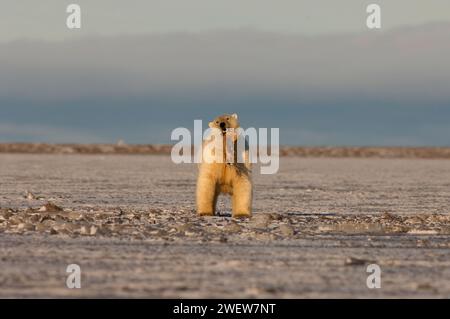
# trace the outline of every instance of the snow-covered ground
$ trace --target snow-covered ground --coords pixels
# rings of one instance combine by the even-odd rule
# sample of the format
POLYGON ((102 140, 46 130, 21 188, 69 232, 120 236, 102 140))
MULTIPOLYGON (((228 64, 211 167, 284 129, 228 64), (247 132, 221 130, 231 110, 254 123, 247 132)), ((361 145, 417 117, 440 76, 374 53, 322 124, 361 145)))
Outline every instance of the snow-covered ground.
POLYGON ((220 216, 209 218, 196 217, 194 197, 197 164, 173 165, 167 155, 58 155, 0 154, 0 297, 96 296, 101 297, 364 297, 450 297, 450 161, 441 159, 300 158, 282 156, 279 173, 274 175, 255 175, 254 217, 249 220, 234 220, 229 216, 230 204, 224 197, 219 204, 220 216), (66 266, 73 263, 79 264, 82 270, 82 289, 66 288, 66 266), (380 265, 382 285, 380 289, 367 289, 367 264, 380 265))

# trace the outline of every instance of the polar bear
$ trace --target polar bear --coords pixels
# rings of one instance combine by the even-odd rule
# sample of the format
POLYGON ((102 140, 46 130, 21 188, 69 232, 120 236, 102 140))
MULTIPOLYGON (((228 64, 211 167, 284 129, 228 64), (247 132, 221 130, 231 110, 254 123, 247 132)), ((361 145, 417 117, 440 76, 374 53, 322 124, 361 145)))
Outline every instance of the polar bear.
POLYGON ((225 114, 215 118, 209 125, 212 130, 217 132, 216 136, 223 141, 222 148, 214 148, 214 154, 215 158, 224 159, 221 161, 209 161, 205 159, 205 153, 214 141, 205 139, 202 149, 202 160, 199 167, 196 196, 198 214, 202 216, 213 216, 215 213, 216 205, 219 194, 224 193, 232 196, 232 216, 236 218, 243 217, 251 217, 252 211, 252 195, 253 189, 251 177, 251 164, 249 158, 249 151, 245 138, 239 135, 241 131, 237 114, 225 114), (237 146, 239 137, 244 139, 245 146, 240 157, 237 153, 241 148, 237 146), (230 149, 234 152, 230 155, 230 149))

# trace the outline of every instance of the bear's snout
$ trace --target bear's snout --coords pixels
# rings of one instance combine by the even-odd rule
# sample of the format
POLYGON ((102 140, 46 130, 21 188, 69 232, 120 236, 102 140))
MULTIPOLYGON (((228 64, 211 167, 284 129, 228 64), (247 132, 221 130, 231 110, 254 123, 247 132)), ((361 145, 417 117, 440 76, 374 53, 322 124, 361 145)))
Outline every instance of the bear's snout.
POLYGON ((225 122, 221 122, 220 125, 220 126, 223 130, 224 128, 225 130, 226 124, 225 122))

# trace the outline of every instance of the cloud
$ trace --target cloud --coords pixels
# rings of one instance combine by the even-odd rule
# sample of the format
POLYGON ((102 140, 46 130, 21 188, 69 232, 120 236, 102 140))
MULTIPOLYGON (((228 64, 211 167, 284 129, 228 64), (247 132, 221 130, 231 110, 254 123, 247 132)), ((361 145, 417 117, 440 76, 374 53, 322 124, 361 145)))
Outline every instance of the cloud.
POLYGON ((420 27, 405 28, 383 33, 371 32, 353 35, 326 36, 308 37, 246 30, 139 36, 127 36, 104 38, 91 38, 62 42, 17 42, 0 45, 0 97, 9 97, 33 99, 76 99, 88 97, 115 96, 166 96, 198 99, 225 95, 244 96, 265 94, 295 99, 310 100, 360 97, 408 101, 449 99, 450 65, 446 59, 450 54, 450 24, 434 24, 420 27))
POLYGON ((282 143, 303 144, 391 145, 398 142, 413 145, 449 145, 448 138, 442 135, 450 125, 450 65, 447 58, 450 54, 450 22, 400 28, 380 33, 376 31, 357 34, 309 37, 298 35, 246 30, 108 37, 93 37, 61 42, 17 41, 0 45, 0 119, 4 124, 13 123, 28 133, 12 129, 0 131, 0 139, 58 140, 67 139, 83 141, 115 141, 122 137, 128 142, 151 143, 169 142, 171 129, 181 126, 190 127, 194 119, 208 120, 222 112, 238 112, 246 125, 256 127, 280 127, 282 143))

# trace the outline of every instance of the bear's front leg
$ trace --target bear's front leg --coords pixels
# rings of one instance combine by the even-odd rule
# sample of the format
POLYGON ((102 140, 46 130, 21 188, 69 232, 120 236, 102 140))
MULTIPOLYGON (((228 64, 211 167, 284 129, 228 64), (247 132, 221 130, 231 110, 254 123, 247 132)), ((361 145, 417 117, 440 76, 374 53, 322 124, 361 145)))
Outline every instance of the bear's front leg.
POLYGON ((205 175, 200 175, 197 182, 197 190, 196 195, 197 207, 197 211, 198 215, 203 216, 213 216, 215 212, 216 204, 218 195, 218 191, 216 185, 216 181, 209 176, 205 175))
POLYGON ((252 211, 252 184, 248 177, 240 177, 233 183, 232 212, 232 217, 236 218, 243 217, 251 217, 252 211))

